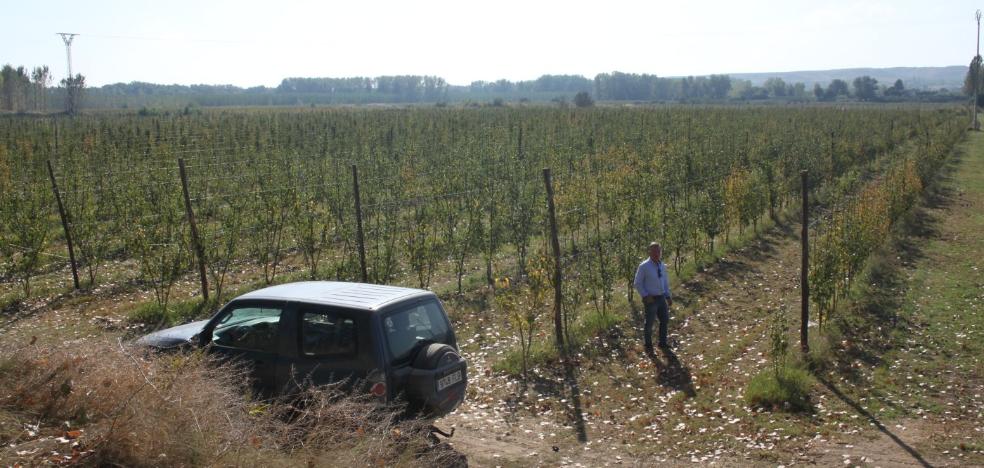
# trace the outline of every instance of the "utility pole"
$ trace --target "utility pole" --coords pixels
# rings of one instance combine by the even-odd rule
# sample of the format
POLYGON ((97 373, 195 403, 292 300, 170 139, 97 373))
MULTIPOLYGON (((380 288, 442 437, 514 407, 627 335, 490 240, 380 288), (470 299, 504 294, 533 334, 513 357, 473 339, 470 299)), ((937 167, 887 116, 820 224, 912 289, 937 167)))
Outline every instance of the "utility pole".
POLYGON ((77 33, 55 33, 60 35, 66 47, 67 58, 68 72, 68 77, 70 81, 73 77, 72 70, 71 45, 74 39, 74 37, 80 35, 77 33))
POLYGON ((980 55, 980 24, 982 16, 981 10, 976 10, 975 16, 977 23, 977 47, 976 49, 977 55, 980 55))
POLYGON ((975 61, 978 65, 977 69, 974 74, 974 93, 972 105, 973 120, 972 127, 975 131, 979 130, 978 114, 977 109, 977 102, 980 91, 979 88, 981 69, 981 63, 978 57, 980 57, 980 26, 982 15, 981 10, 976 10, 975 17, 977 24, 977 46, 976 50, 975 61))

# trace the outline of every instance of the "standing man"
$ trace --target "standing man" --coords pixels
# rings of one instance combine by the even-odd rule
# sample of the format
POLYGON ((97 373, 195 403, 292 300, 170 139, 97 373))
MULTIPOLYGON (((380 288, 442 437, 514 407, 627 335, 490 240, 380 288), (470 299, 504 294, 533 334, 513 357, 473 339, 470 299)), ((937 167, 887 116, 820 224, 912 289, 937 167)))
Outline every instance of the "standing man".
POLYGON ((659 319, 659 338, 658 347, 665 349, 670 349, 667 340, 668 330, 669 308, 672 304, 672 300, 667 273, 665 266, 661 261, 661 247, 660 243, 652 242, 648 248, 649 258, 642 262, 637 269, 634 281, 634 286, 642 299, 645 309, 644 340, 647 353, 653 353, 652 338, 653 321, 657 318, 659 319))

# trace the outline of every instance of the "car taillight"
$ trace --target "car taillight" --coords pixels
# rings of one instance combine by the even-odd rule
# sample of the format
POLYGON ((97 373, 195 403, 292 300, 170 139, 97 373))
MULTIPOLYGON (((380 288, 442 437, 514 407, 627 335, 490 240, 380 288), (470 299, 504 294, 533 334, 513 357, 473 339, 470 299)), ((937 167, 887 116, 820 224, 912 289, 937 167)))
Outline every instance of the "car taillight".
POLYGON ((378 397, 383 397, 386 393, 386 387, 385 383, 377 382, 370 388, 370 393, 378 397))

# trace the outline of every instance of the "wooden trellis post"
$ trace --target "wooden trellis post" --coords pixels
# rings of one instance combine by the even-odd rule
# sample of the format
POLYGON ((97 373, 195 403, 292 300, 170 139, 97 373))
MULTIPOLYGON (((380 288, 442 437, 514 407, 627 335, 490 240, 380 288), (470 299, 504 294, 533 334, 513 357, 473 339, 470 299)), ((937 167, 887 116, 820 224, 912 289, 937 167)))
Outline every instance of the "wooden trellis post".
POLYGON ((50 160, 46 161, 53 192, 55 196, 60 217, 63 227, 66 239, 74 286, 76 290, 80 289, 80 282, 77 269, 77 265, 74 252, 73 242, 70 229, 70 224, 68 218, 68 214, 64 207, 56 181, 50 160))
POLYGON ((801 275, 801 349, 804 355, 809 352, 808 334, 809 312, 809 285, 808 281, 809 263, 809 243, 808 239, 809 223, 808 171, 804 170, 801 173, 802 195, 802 219, 801 242, 802 256, 801 275))
POLYGON ((363 223, 360 194, 357 165, 354 164, 351 166, 353 178, 353 190, 354 196, 357 234, 357 244, 359 256, 361 272, 361 280, 363 283, 368 282, 364 237, 363 223))
POLYGON ((564 344, 564 339, 562 309, 563 304, 562 283, 562 271, 561 252, 558 235, 552 184, 551 172, 548 167, 543 170, 543 176, 546 188, 551 236, 551 243, 555 261, 554 280, 555 297, 554 302, 554 319, 556 344, 562 355, 566 356, 566 350, 564 344))
POLYGON ((183 159, 179 158, 179 173, 182 185, 187 217, 191 230, 193 246, 197 257, 200 276, 201 286, 202 293, 205 301, 209 301, 208 283, 206 271, 205 255, 203 246, 200 240, 189 195, 185 165, 183 159))

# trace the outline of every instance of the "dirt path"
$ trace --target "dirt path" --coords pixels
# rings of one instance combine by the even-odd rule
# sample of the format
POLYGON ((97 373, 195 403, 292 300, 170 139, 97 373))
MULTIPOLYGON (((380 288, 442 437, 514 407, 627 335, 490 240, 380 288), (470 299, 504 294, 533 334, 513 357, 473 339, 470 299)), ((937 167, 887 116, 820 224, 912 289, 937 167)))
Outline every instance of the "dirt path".
MULTIPOLYGON (((984 244, 984 135, 973 135, 969 154, 953 166, 938 190, 915 213, 876 270, 870 298, 861 296, 854 311, 877 307, 893 321, 850 332, 835 347, 837 370, 821 374, 813 391, 814 413, 798 415, 752 411, 741 400, 747 380, 769 364, 764 342, 770 312, 784 309, 796 328, 799 306, 799 245, 795 227, 773 229, 747 247, 734 252, 675 291, 679 302, 670 331, 675 353, 650 359, 641 350, 638 310, 627 312, 631 319, 612 336, 593 343, 608 353, 579 361, 572 381, 555 369, 536 369, 537 379, 524 396, 520 382, 489 372, 491 363, 503 350, 494 344, 469 353, 475 390, 461 409, 441 422, 458 430, 452 442, 476 466, 746 465, 879 466, 984 466, 984 278, 980 261, 984 244)), ((791 330, 791 348, 798 349, 798 334, 791 330)))
POLYGON ((587 466, 667 464, 743 460, 734 458, 733 441, 714 443, 695 427, 693 440, 686 439, 688 421, 705 416, 684 400, 719 401, 727 397, 731 402, 707 410, 731 432, 739 432, 748 416, 748 410, 736 403, 745 379, 766 362, 761 344, 769 312, 798 299, 798 244, 791 230, 778 228, 765 233, 759 240, 730 254, 692 280, 675 288, 677 300, 670 332, 675 352, 652 359, 641 351, 641 324, 637 310, 619 333, 624 337, 616 342, 599 341, 599 347, 612 347, 611 358, 584 360, 574 380, 579 381, 583 430, 579 426, 572 391, 548 387, 565 387, 564 381, 552 380, 547 369, 524 402, 518 395, 520 383, 489 372, 489 358, 496 356, 495 348, 469 354, 475 392, 457 412, 441 422, 458 430, 452 442, 476 466, 583 465, 587 466), (618 399, 605 394, 606 386, 628 388, 618 399), (670 438, 677 445, 659 443, 670 438), (666 449, 652 454, 653 447, 666 449))

